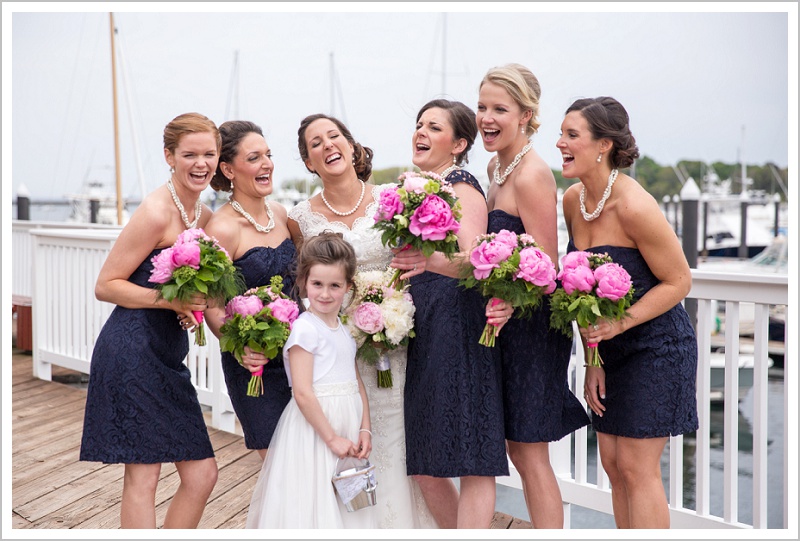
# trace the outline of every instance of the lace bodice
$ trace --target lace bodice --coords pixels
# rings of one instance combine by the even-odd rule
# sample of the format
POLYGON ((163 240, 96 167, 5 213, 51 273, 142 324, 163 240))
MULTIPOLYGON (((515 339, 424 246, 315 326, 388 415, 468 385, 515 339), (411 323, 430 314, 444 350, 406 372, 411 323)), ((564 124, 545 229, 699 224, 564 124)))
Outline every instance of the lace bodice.
POLYGON ((357 218, 353 224, 352 229, 340 221, 330 222, 323 214, 313 211, 308 200, 299 203, 289 211, 289 218, 293 219, 299 226, 303 239, 315 236, 326 230, 342 233, 343 237, 354 247, 358 263, 358 272, 386 269, 393 256, 391 250, 381 244, 381 231, 371 227, 374 223, 373 217, 377 211, 380 192, 392 185, 386 184, 372 186, 371 193, 373 201, 366 206, 364 215, 357 218))

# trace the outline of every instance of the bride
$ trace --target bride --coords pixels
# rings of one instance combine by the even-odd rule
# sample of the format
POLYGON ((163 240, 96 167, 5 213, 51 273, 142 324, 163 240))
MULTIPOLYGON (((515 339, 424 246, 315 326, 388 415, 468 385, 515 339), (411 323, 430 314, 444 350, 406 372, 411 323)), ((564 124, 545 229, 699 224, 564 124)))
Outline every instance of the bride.
MULTIPOLYGON (((320 193, 290 209, 288 224, 293 239, 298 248, 304 239, 328 230, 340 233, 355 248, 359 272, 386 269, 395 254, 381 244, 381 232, 372 227, 380 193, 386 186, 378 186, 368 183, 371 171, 372 150, 357 143, 345 125, 337 119, 320 113, 304 118, 298 131, 299 152, 308 170, 321 178, 323 188, 320 193)), ((390 351, 394 387, 378 388, 376 366, 359 362, 358 367, 367 390, 372 420, 373 439, 370 460, 375 465, 378 488, 377 506, 380 528, 437 528, 415 480, 407 476, 405 454, 404 406, 403 401, 406 365, 406 347, 390 351)), ((407 272, 400 277, 404 279, 424 271, 424 258, 420 257, 420 268, 410 261, 404 268, 407 272)))

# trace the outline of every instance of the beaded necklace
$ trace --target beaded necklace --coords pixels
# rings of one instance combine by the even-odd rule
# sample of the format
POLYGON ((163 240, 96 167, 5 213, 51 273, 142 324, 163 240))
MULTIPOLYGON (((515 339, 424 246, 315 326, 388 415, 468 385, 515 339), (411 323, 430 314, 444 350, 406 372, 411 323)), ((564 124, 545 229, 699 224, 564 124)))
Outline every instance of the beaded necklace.
POLYGON ((532 147, 534 143, 530 142, 523 147, 506 169, 502 175, 499 175, 500 163, 499 155, 497 156, 495 168, 493 174, 493 180, 499 187, 506 181, 507 177, 511 174, 522 158, 532 147))
POLYGON ((602 211, 605 204, 611 193, 612 187, 617 177, 618 173, 618 169, 613 169, 609 175, 607 187, 605 189, 602 197, 598 204, 597 208, 591 213, 586 213, 585 200, 585 186, 582 187, 580 194, 580 207, 583 218, 587 221, 592 221, 598 217, 602 211))
POLYGON ((350 215, 357 211, 361 204, 365 195, 366 183, 359 180, 362 184, 361 189, 361 194, 355 206, 351 210, 346 212, 342 212, 338 211, 332 207, 325 197, 324 193, 324 189, 320 192, 321 198, 326 207, 334 214, 342 217, 350 215))
POLYGON ((267 225, 265 226, 260 225, 238 202, 232 199, 229 202, 232 208, 243 216, 254 226, 257 231, 265 234, 270 232, 275 226, 274 216, 269 204, 265 199, 264 201, 269 221, 267 225))
POLYGON ((171 194, 173 200, 180 213, 183 222, 187 229, 193 229, 197 227, 202 210, 202 205, 199 199, 197 201, 195 207, 195 219, 193 222, 189 222, 185 209, 177 195, 171 178, 167 182, 167 187, 171 194))

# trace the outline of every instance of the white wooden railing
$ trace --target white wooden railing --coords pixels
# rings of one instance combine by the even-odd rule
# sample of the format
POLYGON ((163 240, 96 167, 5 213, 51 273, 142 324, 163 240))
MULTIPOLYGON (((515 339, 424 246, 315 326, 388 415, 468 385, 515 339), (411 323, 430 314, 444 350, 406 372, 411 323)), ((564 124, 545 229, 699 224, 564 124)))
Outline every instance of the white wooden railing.
MULTIPOLYGON (((770 308, 788 306, 788 277, 715 273, 693 270, 693 285, 689 298, 697 300, 698 369, 697 392, 700 426, 694 440, 694 456, 684 456, 684 436, 670 438, 668 449, 668 490, 672 526, 676 528, 767 528, 767 473, 774 464, 768 463, 767 374, 770 360, 767 328, 770 308), (738 514, 738 400, 724 400, 724 498, 722 515, 711 514, 710 360, 715 310, 720 302, 725 308, 725 396, 738 398, 740 306, 754 307, 754 383, 752 523, 741 523, 738 514), (683 493, 684 464, 692 463, 695 493, 691 495, 683 493), (684 507, 688 496, 694 503, 694 509, 684 507)), ((94 299, 95 280, 120 228, 69 230, 65 228, 37 227, 29 222, 13 222, 13 274, 28 273, 32 278, 30 293, 33 303, 33 355, 34 375, 50 380, 52 364, 88 373, 94 341, 113 306, 94 299)), ((551 460, 562 490, 567 528, 573 504, 611 515, 610 484, 601 467, 595 467, 590 479, 589 463, 600 464, 597 448, 590 436, 588 427, 551 444, 551 460)), ((186 359, 202 405, 211 408, 211 426, 233 432, 235 419, 221 371, 218 343, 212 332, 207 332, 208 344, 201 348, 192 344, 186 359)), ((789 400, 796 392, 795 382, 787 378, 793 344, 786 337, 782 344, 785 356, 783 430, 783 507, 784 529, 789 521, 789 400)), ((583 370, 573 368, 584 364, 581 348, 576 348, 570 378, 574 390, 583 388, 583 370)), ((519 476, 512 466, 511 476, 496 479, 500 484, 521 488, 519 476)), ((26 281, 13 275, 13 295, 23 294, 26 281)))

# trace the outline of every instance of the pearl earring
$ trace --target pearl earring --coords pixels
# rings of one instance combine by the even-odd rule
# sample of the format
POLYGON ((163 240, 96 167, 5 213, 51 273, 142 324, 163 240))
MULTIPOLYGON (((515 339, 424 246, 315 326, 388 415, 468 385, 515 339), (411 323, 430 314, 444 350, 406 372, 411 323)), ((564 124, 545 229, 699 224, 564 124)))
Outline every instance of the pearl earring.
POLYGON ((453 165, 457 165, 457 159, 455 155, 453 155, 453 165))
POLYGON ((174 167, 170 167, 169 170, 170 173, 174 173, 175 172, 175 168, 174 167))
POLYGON ((600 163, 602 160, 602 153, 600 153, 597 158, 597 163, 600 163))
POLYGON ((524 134, 526 133, 524 125, 522 128, 521 126, 521 133, 524 134))

